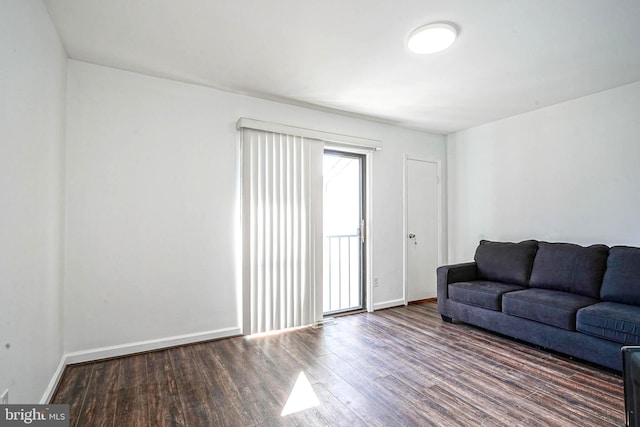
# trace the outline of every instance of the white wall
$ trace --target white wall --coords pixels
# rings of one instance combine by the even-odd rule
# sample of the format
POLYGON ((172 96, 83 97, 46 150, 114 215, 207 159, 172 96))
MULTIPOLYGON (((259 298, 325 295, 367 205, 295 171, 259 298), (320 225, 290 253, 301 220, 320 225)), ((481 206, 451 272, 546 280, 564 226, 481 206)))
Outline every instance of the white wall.
POLYGON ((39 402, 61 359, 63 342, 61 314, 62 281, 63 171, 65 111, 66 55, 41 0, 3 0, 0 5, 0 195, 2 202, 0 215, 0 393, 8 388, 10 403, 35 403, 39 402))
POLYGON ((449 262, 472 260, 479 238, 516 241, 529 238, 551 241, 566 241, 581 244, 594 243, 640 245, 640 81, 632 84, 456 133, 447 137, 449 173, 449 262))
POLYGON ((208 88, 125 72, 70 60, 68 86, 67 193, 66 352, 73 352, 209 331, 230 331, 240 327, 238 267, 238 160, 239 136, 234 124, 240 116, 297 126, 383 140, 385 148, 374 154, 374 274, 381 282, 374 295, 374 303, 402 300, 403 263, 402 200, 403 161, 405 152, 445 161, 445 137, 214 90, 208 88))

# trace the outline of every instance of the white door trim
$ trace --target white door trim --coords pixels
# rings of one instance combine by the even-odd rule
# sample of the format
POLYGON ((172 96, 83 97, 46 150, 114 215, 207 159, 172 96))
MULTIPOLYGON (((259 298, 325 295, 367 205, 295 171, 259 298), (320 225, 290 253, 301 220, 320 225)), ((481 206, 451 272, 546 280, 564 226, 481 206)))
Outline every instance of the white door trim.
POLYGON ((366 203, 365 226, 365 270, 366 274, 365 278, 366 298, 366 309, 369 313, 374 311, 373 284, 373 238, 374 234, 373 219, 373 164, 374 157, 372 151, 368 150, 362 153, 365 154, 365 171, 366 181, 365 186, 366 196, 365 205, 366 203))
POLYGON ((403 168, 403 233, 402 237, 403 241, 403 295, 404 305, 408 304, 408 217, 408 164, 409 160, 436 164, 437 169, 437 228, 437 257, 438 265, 442 265, 443 261, 443 236, 444 236, 442 224, 443 214, 442 185, 441 160, 426 158, 405 153, 403 168))

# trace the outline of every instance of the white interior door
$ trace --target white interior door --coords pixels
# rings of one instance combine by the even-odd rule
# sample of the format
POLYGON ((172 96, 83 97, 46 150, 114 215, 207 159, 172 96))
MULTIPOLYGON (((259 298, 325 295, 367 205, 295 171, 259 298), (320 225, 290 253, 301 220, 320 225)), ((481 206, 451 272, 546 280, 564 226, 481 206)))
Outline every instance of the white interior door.
POLYGON ((439 208, 438 185, 439 187, 438 164, 434 162, 411 159, 407 158, 407 174, 406 183, 406 214, 407 219, 406 252, 407 302, 428 299, 436 297, 436 271, 439 255, 439 220, 438 216, 439 208))

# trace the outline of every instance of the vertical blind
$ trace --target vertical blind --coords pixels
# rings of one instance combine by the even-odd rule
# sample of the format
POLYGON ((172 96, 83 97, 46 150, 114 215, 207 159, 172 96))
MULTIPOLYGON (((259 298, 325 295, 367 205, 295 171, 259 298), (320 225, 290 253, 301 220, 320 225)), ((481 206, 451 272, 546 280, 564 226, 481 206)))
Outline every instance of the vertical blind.
POLYGON ((242 128, 242 175, 243 288, 250 293, 250 305, 251 333, 265 332, 314 323, 322 318, 322 174, 323 142, 315 139, 246 128, 242 128))

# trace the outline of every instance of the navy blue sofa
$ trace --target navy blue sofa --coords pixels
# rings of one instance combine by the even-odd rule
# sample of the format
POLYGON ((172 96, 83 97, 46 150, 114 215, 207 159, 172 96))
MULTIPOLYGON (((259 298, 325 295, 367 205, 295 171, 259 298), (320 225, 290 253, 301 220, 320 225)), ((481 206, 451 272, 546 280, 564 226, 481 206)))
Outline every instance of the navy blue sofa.
POLYGON ((640 247, 594 245, 586 247, 568 243, 553 243, 531 240, 516 243, 481 240, 472 262, 438 267, 437 273, 437 300, 439 312, 444 320, 450 322, 455 320, 470 324, 615 370, 622 371, 621 347, 625 345, 640 345, 640 247))

